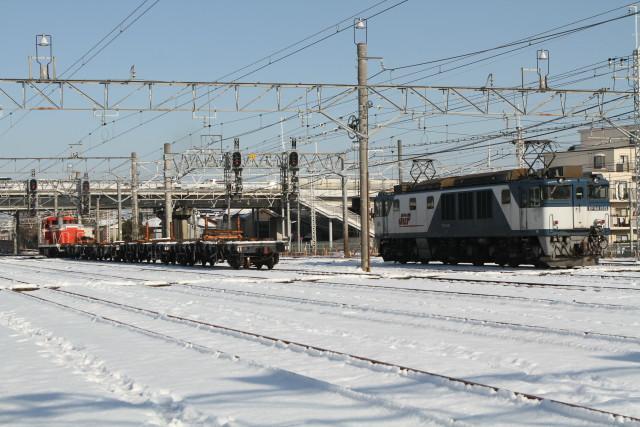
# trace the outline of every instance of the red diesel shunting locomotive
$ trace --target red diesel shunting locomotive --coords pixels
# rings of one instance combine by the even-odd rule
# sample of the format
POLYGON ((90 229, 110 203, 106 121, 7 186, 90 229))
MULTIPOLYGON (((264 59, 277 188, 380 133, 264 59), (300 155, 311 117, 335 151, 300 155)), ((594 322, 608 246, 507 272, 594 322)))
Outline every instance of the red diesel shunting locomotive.
POLYGON ((45 217, 42 221, 42 242, 41 247, 45 247, 50 246, 54 247, 58 245, 75 244, 80 243, 84 237, 88 237, 86 232, 87 228, 78 222, 76 217, 69 215, 62 215, 60 216, 53 216, 45 217))

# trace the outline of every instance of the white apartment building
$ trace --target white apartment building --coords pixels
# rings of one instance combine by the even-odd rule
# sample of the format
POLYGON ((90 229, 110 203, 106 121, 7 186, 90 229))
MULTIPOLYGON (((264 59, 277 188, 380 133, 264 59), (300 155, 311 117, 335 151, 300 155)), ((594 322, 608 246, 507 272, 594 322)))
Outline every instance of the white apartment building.
MULTIPOLYGON (((631 138, 624 132, 615 128, 594 128, 579 131, 580 139, 580 144, 570 147, 566 152, 558 152, 550 167, 557 166, 577 165, 582 166, 584 172, 601 173, 610 183, 610 189, 609 193, 611 205, 610 216, 611 237, 610 242, 620 246, 627 246, 632 239, 635 247, 637 241, 636 218, 632 208, 635 197, 634 167, 635 161, 635 147, 631 138)), ((632 132, 634 128, 630 126, 620 128, 627 132, 632 132)), ((550 160, 550 155, 546 155, 546 161, 550 160)))

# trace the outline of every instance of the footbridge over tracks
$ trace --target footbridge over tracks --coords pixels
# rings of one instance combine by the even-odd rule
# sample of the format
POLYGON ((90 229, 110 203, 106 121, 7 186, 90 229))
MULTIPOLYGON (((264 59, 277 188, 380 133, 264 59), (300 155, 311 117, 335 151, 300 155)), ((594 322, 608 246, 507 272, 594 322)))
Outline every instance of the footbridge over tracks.
MULTIPOLYGON (((76 179, 39 179, 35 195, 28 192, 28 181, 18 180, 10 180, 0 181, 0 212, 14 213, 19 211, 46 214, 58 211, 78 211, 82 196, 81 182, 76 179)), ((129 181, 92 180, 90 184, 90 191, 83 196, 88 199, 91 210, 131 210, 133 197, 137 197, 139 209, 156 209, 162 207, 167 193, 163 182, 156 180, 142 182, 134 189, 129 181)), ((315 210, 316 214, 341 224, 343 220, 343 193, 342 182, 340 178, 329 177, 311 182, 311 178, 301 177, 298 196, 289 195, 289 209, 296 210, 298 200, 301 208, 308 211, 315 210)), ((198 181, 173 183, 170 191, 174 205, 202 209, 227 209, 226 187, 223 181, 213 179, 203 180, 198 181)), ((230 207, 234 209, 268 208, 281 215, 286 204, 281 191, 280 183, 272 181, 267 182, 249 181, 244 183, 242 194, 231 197, 230 207)), ((347 220, 349 227, 360 231, 360 215, 351 210, 354 200, 359 194, 359 183, 355 180, 351 179, 346 181, 347 220)), ((387 179, 370 180, 370 196, 374 197, 378 192, 392 188, 398 181, 387 179)))

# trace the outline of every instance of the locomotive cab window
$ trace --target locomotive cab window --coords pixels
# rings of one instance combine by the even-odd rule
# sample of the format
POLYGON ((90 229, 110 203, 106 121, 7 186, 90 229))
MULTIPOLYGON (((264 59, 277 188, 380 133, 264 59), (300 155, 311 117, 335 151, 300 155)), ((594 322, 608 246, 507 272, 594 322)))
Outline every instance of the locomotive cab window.
POLYGON ((550 185, 545 187, 544 186, 544 191, 543 195, 545 200, 565 200, 571 198, 571 186, 567 185, 550 185))
POLYGON ((380 200, 376 201, 375 200, 374 209, 374 214, 376 217, 381 216, 386 216, 385 207, 385 202, 380 200))
POLYGON ((579 199, 583 199, 584 195, 584 191, 583 187, 577 187, 576 190, 576 199, 581 200, 579 199))
POLYGON ((509 189, 503 189, 501 193, 501 203, 504 204, 510 204, 511 198, 511 193, 509 189))
POLYGON ((416 198, 410 198, 409 201, 409 210, 416 210, 416 198))
POLYGON ((399 211, 400 209, 399 199, 394 199, 393 202, 393 211, 399 211))
POLYGON ((608 187, 604 185, 589 185, 588 188, 588 194, 590 199, 600 200, 607 199, 608 199, 608 187))
POLYGON ((434 198, 433 196, 429 196, 427 197, 427 201, 426 203, 427 209, 433 209, 434 207, 434 198))

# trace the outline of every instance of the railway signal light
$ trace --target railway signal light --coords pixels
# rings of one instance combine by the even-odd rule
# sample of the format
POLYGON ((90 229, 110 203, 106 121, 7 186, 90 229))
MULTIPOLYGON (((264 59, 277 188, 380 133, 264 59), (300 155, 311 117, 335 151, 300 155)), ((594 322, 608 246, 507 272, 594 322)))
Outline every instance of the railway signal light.
POLYGON ((37 179, 33 178, 29 180, 28 188, 28 192, 31 194, 35 194, 37 192, 38 188, 38 184, 37 179))
POLYGON ((38 184, 37 179, 31 178, 27 184, 28 207, 31 214, 34 215, 36 214, 38 206, 38 195, 37 197, 38 184))
POLYGON ((237 151, 232 153, 232 166, 234 169, 238 169, 241 167, 242 161, 242 157, 240 152, 237 151))
POLYGON ((90 186, 90 182, 86 177, 82 180, 81 184, 80 205, 80 209, 81 215, 89 215, 90 211, 91 203, 90 186))
POLYGON ((293 151, 289 153, 289 157, 288 161, 290 169, 297 169, 299 165, 299 157, 297 151, 293 151))

